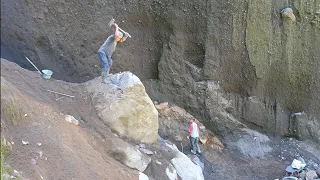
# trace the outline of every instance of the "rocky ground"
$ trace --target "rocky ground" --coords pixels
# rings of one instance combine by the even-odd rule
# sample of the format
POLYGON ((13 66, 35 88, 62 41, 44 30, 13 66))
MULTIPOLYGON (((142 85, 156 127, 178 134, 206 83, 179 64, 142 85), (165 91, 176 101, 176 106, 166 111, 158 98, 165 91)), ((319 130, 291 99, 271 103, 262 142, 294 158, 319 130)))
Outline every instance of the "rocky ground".
MULTIPOLYGON (((44 80, 37 73, 26 70, 11 62, 1 59, 1 134, 2 140, 9 149, 5 159, 6 167, 10 167, 10 175, 24 179, 139 179, 139 171, 145 173, 151 179, 173 179, 178 176, 183 177, 190 177, 187 171, 182 167, 196 168, 187 157, 176 149, 183 150, 191 159, 195 159, 189 153, 189 145, 184 132, 188 126, 188 121, 194 117, 189 113, 173 104, 155 103, 159 116, 159 136, 155 142, 149 144, 140 142, 125 131, 122 135, 117 127, 110 126, 110 121, 102 121, 97 109, 99 102, 92 99, 100 93, 92 94, 101 91, 97 88, 105 86, 111 88, 106 91, 102 91, 101 97, 111 98, 113 103, 131 102, 136 98, 130 94, 132 90, 122 92, 116 88, 112 88, 104 84, 98 86, 101 80, 98 78, 86 83, 78 84, 65 82, 57 80, 44 80), (71 115, 78 120, 79 125, 73 125, 65 120, 65 115, 71 115), (58 95, 45 90, 51 90, 75 96, 74 98, 58 95), (137 160, 128 161, 127 151, 132 154, 137 160), (90 83, 95 85, 94 91, 87 88, 90 83), (136 167, 138 162, 143 164, 136 167), (177 147, 173 146, 172 141, 177 147)), ((317 170, 320 165, 320 146, 310 141, 300 141, 290 138, 282 138, 269 137, 255 131, 244 128, 236 130, 228 134, 214 134, 202 128, 204 144, 200 146, 203 152, 199 158, 204 164, 203 179, 233 179, 237 180, 270 179, 280 178, 285 174, 284 170, 296 157, 301 156, 307 161, 308 168, 317 170)), ((147 101, 142 104, 152 103, 147 101)), ((201 179, 201 174, 196 175, 201 179)), ((200 171, 194 171, 193 175, 200 171)))

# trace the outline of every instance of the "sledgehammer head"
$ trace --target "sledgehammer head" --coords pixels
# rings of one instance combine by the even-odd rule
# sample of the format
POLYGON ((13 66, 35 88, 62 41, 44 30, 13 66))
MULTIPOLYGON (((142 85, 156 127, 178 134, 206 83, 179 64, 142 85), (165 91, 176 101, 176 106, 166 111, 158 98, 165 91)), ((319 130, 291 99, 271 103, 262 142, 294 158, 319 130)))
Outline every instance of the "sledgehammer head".
POLYGON ((114 24, 115 20, 116 19, 111 19, 111 20, 108 24, 110 27, 114 24))

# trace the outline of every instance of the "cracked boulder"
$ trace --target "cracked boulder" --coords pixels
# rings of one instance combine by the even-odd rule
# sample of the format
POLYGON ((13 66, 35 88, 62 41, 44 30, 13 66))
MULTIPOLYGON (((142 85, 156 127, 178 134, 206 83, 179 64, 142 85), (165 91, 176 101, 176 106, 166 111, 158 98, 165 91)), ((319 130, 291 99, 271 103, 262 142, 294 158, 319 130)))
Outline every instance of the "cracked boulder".
POLYGON ((109 76, 103 83, 99 77, 87 82, 86 85, 88 91, 91 95, 93 104, 96 110, 98 115, 102 120, 105 123, 121 137, 125 137, 145 143, 152 143, 157 139, 158 133, 158 112, 154 106, 153 103, 147 94, 144 87, 139 78, 130 72, 124 72, 109 76))

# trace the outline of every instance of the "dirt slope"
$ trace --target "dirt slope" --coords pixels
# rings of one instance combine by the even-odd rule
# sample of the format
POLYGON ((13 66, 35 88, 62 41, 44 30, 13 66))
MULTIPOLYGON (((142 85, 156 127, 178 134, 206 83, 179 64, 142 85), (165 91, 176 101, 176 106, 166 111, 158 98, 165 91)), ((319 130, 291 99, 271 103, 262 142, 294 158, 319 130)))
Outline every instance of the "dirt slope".
POLYGON ((21 173, 22 177, 26 179, 56 179, 108 179, 113 180, 117 179, 121 180, 126 179, 138 179, 138 173, 121 164, 106 153, 106 147, 111 139, 116 139, 112 132, 103 124, 99 121, 94 112, 90 107, 89 98, 82 90, 81 85, 67 83, 54 80, 44 80, 35 72, 27 71, 12 63, 1 59, 1 136, 11 143, 12 149, 6 159, 6 162, 15 170, 21 173), (69 114, 80 120, 80 126, 76 126, 66 122, 64 116, 65 114, 69 114), (75 98, 63 97, 59 97, 42 89, 44 88, 76 96, 75 98), (21 140, 29 142, 29 145, 23 145, 21 140), (36 165, 32 164, 32 159, 37 161, 36 165), (41 142, 41 146, 36 144, 41 142))

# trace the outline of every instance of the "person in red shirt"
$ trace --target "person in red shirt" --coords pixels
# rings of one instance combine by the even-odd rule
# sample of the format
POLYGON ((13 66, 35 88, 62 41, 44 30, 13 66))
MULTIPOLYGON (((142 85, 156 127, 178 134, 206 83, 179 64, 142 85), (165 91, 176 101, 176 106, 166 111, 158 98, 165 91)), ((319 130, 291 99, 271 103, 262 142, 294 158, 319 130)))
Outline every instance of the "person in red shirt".
POLYGON ((201 152, 199 144, 199 138, 200 132, 199 123, 197 123, 197 120, 191 120, 190 123, 189 127, 189 131, 191 147, 191 152, 192 154, 196 154, 198 151, 199 155, 201 152))

